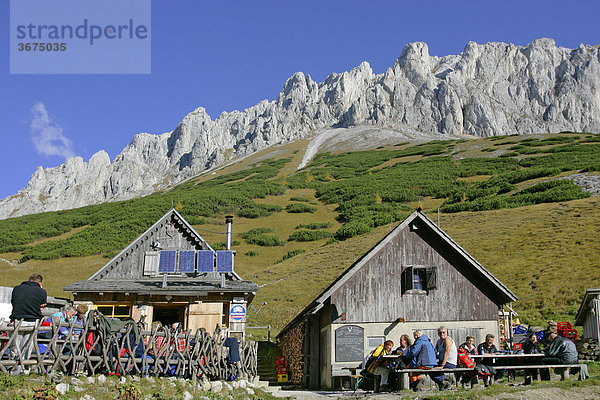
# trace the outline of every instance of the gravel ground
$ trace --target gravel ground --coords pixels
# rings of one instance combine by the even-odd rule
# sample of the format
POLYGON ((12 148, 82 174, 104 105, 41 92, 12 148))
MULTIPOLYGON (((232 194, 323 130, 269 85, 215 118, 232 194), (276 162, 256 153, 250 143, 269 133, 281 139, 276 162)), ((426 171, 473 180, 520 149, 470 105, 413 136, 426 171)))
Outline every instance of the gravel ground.
MULTIPOLYGON (((397 400, 399 398, 423 399, 433 394, 437 395, 440 392, 434 391, 428 391, 417 393, 406 392, 386 393, 375 394, 371 392, 366 392, 358 391, 354 393, 350 391, 303 391, 282 390, 271 393, 278 398, 290 398, 300 400, 326 400, 330 399, 334 400, 357 399, 397 400)), ((544 387, 537 388, 533 387, 529 389, 512 392, 508 392, 497 394, 490 396, 482 396, 482 400, 527 400, 531 399, 540 400, 551 400, 600 399, 600 387, 594 386, 574 388, 568 390, 560 388, 544 387)), ((444 393, 457 396, 459 392, 452 390, 444 393)), ((477 387, 471 390, 486 390, 482 387, 477 387)))

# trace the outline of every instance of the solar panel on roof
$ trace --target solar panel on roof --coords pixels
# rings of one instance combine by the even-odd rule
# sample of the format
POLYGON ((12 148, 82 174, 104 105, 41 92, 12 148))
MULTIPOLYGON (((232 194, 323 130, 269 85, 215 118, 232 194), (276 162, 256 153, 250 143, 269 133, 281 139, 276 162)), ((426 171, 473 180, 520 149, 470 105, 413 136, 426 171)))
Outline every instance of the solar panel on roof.
POLYGON ((164 250, 160 252, 159 266, 158 273, 170 273, 175 272, 176 251, 168 251, 164 250))
POLYGON ((179 251, 178 272, 193 273, 195 268, 195 251, 179 251))
POLYGON ((221 251, 217 251, 217 256, 216 260, 217 272, 233 272, 233 251, 229 250, 225 250, 221 251))
POLYGON ((214 272, 214 252, 209 250, 202 250, 197 252, 197 272, 214 272))

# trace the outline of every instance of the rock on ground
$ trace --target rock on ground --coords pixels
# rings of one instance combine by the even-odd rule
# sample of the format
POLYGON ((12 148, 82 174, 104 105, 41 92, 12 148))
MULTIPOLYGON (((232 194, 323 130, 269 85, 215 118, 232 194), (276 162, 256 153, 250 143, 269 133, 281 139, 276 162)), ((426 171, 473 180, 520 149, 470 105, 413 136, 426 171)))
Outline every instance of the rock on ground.
POLYGON ((65 395, 66 393, 69 389, 69 384, 65 383, 60 383, 56 385, 56 391, 60 393, 61 395, 65 395))

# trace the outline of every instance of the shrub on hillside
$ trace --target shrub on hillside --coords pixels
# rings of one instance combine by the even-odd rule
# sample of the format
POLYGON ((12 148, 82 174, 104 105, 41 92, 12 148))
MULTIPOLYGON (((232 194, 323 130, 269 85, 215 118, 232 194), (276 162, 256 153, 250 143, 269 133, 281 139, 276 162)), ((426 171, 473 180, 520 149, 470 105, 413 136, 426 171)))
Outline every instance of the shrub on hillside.
POLYGON ((290 197, 291 202, 292 201, 303 202, 310 202, 310 199, 306 198, 307 197, 297 196, 294 196, 290 197))
POLYGON ((290 251, 281 258, 276 261, 275 260, 275 264, 280 263, 295 256, 306 252, 306 250, 302 249, 296 249, 290 251))
MULTIPOLYGON (((226 242, 217 242, 211 245, 211 247, 215 250, 225 250, 226 248, 226 242)), ((233 246, 238 246, 241 244, 240 241, 235 240, 231 242, 232 247, 233 246)))
POLYGON ((272 232, 272 229, 268 228, 262 228, 258 227, 260 228, 255 228, 248 231, 240 234, 241 237, 245 239, 248 244, 253 244, 266 247, 273 246, 278 246, 286 243, 282 241, 275 235, 268 235, 266 234, 272 232))
POLYGON ((339 240, 343 240, 366 233, 370 232, 373 228, 372 221, 357 220, 349 222, 343 226, 335 232, 334 237, 339 240))
POLYGON ((543 182, 517 192, 511 195, 501 195, 482 197, 474 200, 451 204, 445 204, 439 209, 443 212, 478 211, 505 208, 511 208, 543 203, 566 201, 589 197, 591 195, 580 188, 580 187, 569 180, 563 179, 543 182))
POLYGON ((286 211, 289 213, 314 213, 317 209, 318 208, 302 203, 291 203, 293 204, 288 204, 286 207, 286 211))
POLYGON ((330 228, 333 224, 330 222, 324 222, 322 223, 317 223, 301 224, 296 226, 295 229, 312 229, 310 230, 323 229, 330 228))
POLYGON ((331 237, 332 233, 322 230, 301 230, 292 233, 289 237, 287 241, 293 241, 306 242, 315 241, 331 237))

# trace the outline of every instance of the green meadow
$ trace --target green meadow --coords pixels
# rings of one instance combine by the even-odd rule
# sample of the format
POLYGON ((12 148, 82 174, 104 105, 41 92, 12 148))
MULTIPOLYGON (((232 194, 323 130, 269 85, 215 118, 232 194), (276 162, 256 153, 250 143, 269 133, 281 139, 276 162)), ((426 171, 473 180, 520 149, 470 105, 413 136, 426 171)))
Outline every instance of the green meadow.
POLYGON ((0 258, 19 261, 18 266, 0 262, 0 285, 14 286, 35 270, 45 275, 45 286, 52 296, 68 296, 61 287, 76 280, 86 279, 174 205, 208 242, 222 249, 225 236, 213 233, 224 231, 224 215, 233 214, 237 273, 261 286, 255 299, 257 312, 249 309, 250 325, 272 325, 276 333, 342 272, 417 207, 422 207, 441 227, 511 289, 520 299, 514 306, 523 323, 543 324, 550 319, 572 321, 586 287, 599 286, 600 201, 565 177, 575 173, 600 174, 600 135, 581 133, 564 133, 409 143, 400 143, 372 150, 318 154, 306 168, 296 169, 307 141, 286 144, 273 153, 267 150, 208 175, 202 175, 167 190, 132 200, 14 218, 0 221, 0 258))

